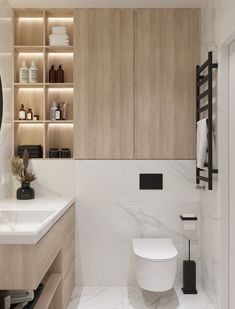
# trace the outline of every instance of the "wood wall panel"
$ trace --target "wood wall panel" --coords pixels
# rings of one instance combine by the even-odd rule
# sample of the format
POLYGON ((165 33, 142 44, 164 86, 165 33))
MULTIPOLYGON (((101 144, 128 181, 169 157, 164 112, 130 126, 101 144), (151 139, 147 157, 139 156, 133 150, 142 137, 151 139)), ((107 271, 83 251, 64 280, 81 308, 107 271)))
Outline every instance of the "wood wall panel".
POLYGON ((76 68, 79 86, 78 99, 78 107, 75 116, 75 139, 76 151, 75 158, 84 159, 129 159, 133 158, 133 10, 127 9, 82 9, 78 11, 78 35, 79 49, 76 62, 76 68))
POLYGON ((134 60, 134 102, 135 106, 134 117, 134 157, 137 159, 195 159, 195 125, 194 72, 197 59, 200 54, 200 46, 198 30, 199 17, 199 11, 194 9, 140 9, 135 11, 134 60))

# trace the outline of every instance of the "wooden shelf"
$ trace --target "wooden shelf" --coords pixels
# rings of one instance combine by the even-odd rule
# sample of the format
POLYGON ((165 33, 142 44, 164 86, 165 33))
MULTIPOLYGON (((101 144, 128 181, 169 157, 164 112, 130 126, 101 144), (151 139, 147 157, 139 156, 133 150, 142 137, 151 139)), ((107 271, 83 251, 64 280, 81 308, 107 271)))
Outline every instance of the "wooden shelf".
POLYGON ((49 88, 73 88, 73 83, 14 83, 15 88, 16 87, 29 88, 41 88, 45 86, 49 88))
POLYGON ((45 86, 49 88, 73 88, 73 83, 45 83, 45 86))
POLYGON ((18 9, 14 10, 15 18, 29 18, 33 20, 35 18, 43 18, 44 14, 44 10, 42 9, 27 9, 21 8, 23 9, 18 9))
POLYGON ((51 274, 46 284, 45 285, 41 295, 39 299, 34 308, 37 309, 45 309, 49 308, 50 305, 58 287, 61 281, 62 277, 62 275, 58 273, 55 273, 51 274))
POLYGON ((23 123, 26 124, 24 123, 31 124, 43 124, 44 122, 40 120, 14 120, 14 123, 23 123))
POLYGON ((73 43, 74 30, 73 9, 16 9, 13 14, 14 18, 14 55, 13 59, 14 65, 14 83, 13 81, 14 91, 13 121, 14 129, 14 153, 16 154, 18 145, 23 144, 40 144, 43 148, 43 159, 48 158, 48 154, 51 147, 66 148, 70 148, 72 156, 73 154, 73 98, 74 94, 73 87, 74 48, 73 43), (52 26, 66 26, 71 45, 67 46, 49 46, 49 36, 52 32, 52 26), (38 68, 38 83, 19 83, 19 70, 24 60, 29 68, 33 60, 38 68), (62 121, 50 121, 50 113, 53 102, 60 103, 61 107, 64 102, 67 102, 67 107, 66 120, 62 121), (49 83, 49 70, 53 64, 57 66, 63 64, 65 83, 49 83), (39 115, 39 121, 24 121, 18 120, 18 114, 22 103, 27 111, 30 107, 35 115, 39 115))
POLYGON ((54 121, 50 120, 45 120, 45 122, 51 124, 49 123, 54 124, 59 124, 57 125, 62 124, 73 124, 73 120, 58 120, 54 121))
POLYGON ((43 53, 44 47, 45 46, 39 45, 41 46, 31 45, 33 46, 21 45, 17 45, 14 47, 15 51, 23 53, 43 53))
POLYGON ((20 88, 42 88, 44 85, 44 83, 14 83, 14 86, 20 88))
POLYGON ((66 46, 52 46, 46 45, 45 47, 47 52, 56 52, 60 53, 61 51, 62 53, 71 52, 69 53, 73 52, 73 47, 72 45, 66 46))

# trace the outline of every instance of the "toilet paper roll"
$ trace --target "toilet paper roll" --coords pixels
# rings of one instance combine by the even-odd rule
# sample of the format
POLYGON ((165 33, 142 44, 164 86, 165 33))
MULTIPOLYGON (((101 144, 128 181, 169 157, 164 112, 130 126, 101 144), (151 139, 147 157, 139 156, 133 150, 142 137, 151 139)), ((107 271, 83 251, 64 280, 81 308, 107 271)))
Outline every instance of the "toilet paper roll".
POLYGON ((196 229, 196 221, 192 221, 188 220, 190 221, 183 221, 183 229, 186 230, 191 230, 191 231, 196 229))

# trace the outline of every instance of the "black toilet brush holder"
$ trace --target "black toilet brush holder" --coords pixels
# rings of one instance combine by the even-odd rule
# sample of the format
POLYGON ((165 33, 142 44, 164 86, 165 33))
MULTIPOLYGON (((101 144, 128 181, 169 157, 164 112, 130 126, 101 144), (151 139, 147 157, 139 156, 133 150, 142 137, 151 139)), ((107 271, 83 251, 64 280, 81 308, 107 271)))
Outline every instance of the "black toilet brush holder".
POLYGON ((182 290, 184 294, 197 294, 196 283, 196 263, 193 259, 192 261, 190 255, 191 248, 190 243, 190 239, 188 245, 189 253, 188 260, 184 260, 183 263, 183 285, 182 290))

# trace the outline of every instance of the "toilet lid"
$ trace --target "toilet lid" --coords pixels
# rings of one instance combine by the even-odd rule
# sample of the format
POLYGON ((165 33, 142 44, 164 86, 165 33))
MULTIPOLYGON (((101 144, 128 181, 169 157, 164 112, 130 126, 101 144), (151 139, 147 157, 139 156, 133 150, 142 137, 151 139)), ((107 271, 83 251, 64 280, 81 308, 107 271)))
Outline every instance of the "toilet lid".
POLYGON ((133 249, 135 254, 140 257, 146 259, 156 261, 162 261, 172 259, 176 257, 177 255, 177 251, 171 239, 133 239, 133 249))

